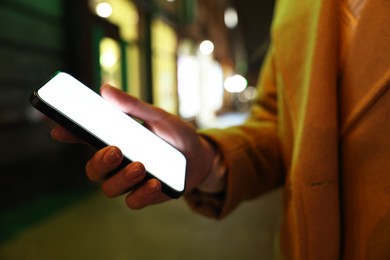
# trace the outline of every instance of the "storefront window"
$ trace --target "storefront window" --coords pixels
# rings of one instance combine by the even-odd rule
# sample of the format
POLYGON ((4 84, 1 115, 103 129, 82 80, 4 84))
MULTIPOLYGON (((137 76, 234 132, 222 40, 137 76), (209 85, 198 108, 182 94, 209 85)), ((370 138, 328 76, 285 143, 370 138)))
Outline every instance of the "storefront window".
POLYGON ((155 19, 152 23, 152 49, 153 77, 153 84, 154 88, 153 93, 154 104, 172 113, 177 113, 177 82, 176 77, 177 73, 176 56, 177 40, 175 31, 166 23, 160 19, 155 19))
POLYGON ((213 125, 217 117, 217 111, 222 107, 223 95, 223 82, 224 78, 223 71, 221 65, 217 61, 213 59, 212 55, 205 55, 199 51, 198 54, 200 72, 201 106, 200 114, 198 116, 198 123, 200 128, 207 127, 213 125))
POLYGON ((120 46, 118 42, 111 38, 105 37, 100 42, 99 50, 100 54, 99 60, 100 64, 101 72, 101 77, 102 83, 108 83, 114 86, 118 87, 122 86, 121 53, 120 46))
POLYGON ((109 22, 119 27, 120 39, 110 39, 106 37, 100 39, 99 47, 100 53, 100 72, 102 83, 108 82, 117 86, 125 90, 132 95, 140 97, 140 72, 139 70, 140 58, 138 42, 138 28, 139 16, 136 6, 130 0, 90 0, 90 6, 92 11, 109 22), (113 61, 114 55, 118 58, 116 62, 113 61))
POLYGON ((193 119, 197 117, 200 113, 201 97, 200 80, 199 65, 197 57, 194 54, 194 44, 189 40, 182 40, 179 45, 178 52, 178 83, 179 105, 179 112, 180 116, 186 119, 193 119))
POLYGON ((211 54, 205 54, 200 51, 195 43, 189 40, 182 40, 179 45, 178 52, 178 80, 179 102, 179 112, 182 117, 188 119, 196 119, 199 127, 206 127, 213 124, 216 118, 216 113, 220 110, 222 106, 224 90, 223 89, 223 82, 224 74, 221 66, 218 62, 214 60, 211 54))

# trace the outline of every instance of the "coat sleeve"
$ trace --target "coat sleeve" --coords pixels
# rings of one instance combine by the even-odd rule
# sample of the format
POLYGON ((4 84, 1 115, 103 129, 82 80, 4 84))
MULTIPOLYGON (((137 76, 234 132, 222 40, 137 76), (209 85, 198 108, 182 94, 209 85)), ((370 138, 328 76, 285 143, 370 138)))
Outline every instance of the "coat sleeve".
POLYGON ((278 135, 276 78, 274 68, 274 62, 272 46, 271 46, 265 59, 262 70, 258 86, 258 96, 253 105, 249 116, 245 123, 239 126, 231 127, 224 129, 211 129, 200 131, 201 134, 216 146, 222 157, 227 169, 226 174, 227 178, 225 191, 220 194, 205 194, 195 189, 195 190, 186 195, 186 199, 192 209, 197 212, 212 218, 222 218, 234 209, 241 201, 254 198, 281 185, 283 181, 282 164, 278 135))

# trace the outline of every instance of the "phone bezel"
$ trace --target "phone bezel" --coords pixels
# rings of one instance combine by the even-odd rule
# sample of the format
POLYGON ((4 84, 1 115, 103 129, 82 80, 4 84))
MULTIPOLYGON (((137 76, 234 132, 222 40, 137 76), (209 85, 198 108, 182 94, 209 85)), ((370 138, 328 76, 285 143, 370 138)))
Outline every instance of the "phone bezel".
MULTIPOLYGON (((48 80, 35 90, 34 90, 30 96, 30 103, 38 110, 62 126, 73 134, 86 142, 92 146, 97 149, 101 149, 109 145, 108 144, 99 139, 99 138, 81 126, 49 104, 38 95, 38 90, 58 74, 58 72, 48 80)), ((152 178, 156 178, 161 182, 162 186, 162 192, 172 198, 177 198, 181 197, 185 190, 185 183, 183 191, 179 191, 174 189, 158 178, 146 170, 146 175, 144 179, 140 184, 141 184, 152 178)), ((121 169, 133 161, 124 156, 122 163, 113 171, 108 174, 107 177, 111 176, 121 169)))

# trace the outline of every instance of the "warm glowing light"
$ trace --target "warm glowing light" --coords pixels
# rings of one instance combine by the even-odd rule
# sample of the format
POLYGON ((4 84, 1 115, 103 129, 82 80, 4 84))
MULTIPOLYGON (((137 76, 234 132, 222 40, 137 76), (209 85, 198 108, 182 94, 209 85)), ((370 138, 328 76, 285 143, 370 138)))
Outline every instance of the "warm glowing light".
POLYGON ((230 77, 226 78, 224 83, 224 87, 226 90, 227 91, 233 93, 239 93, 243 91, 244 91, 247 86, 247 80, 242 76, 237 74, 230 77))
POLYGON ((117 42, 114 40, 110 38, 103 38, 100 44, 100 50, 101 54, 100 57, 100 63, 103 68, 107 70, 113 70, 115 66, 120 58, 120 49, 117 42))
POLYGON ((232 29, 236 27, 238 23, 238 17, 237 13, 235 9, 231 7, 230 7, 226 9, 224 15, 224 20, 225 24, 228 28, 232 29))
POLYGON ((206 41, 201 42, 199 49, 200 49, 201 53, 205 55, 209 55, 213 53, 214 49, 214 44, 209 40, 204 40, 206 41))
POLYGON ((102 66, 107 68, 111 68, 116 64, 117 60, 117 56, 112 52, 105 52, 107 53, 103 53, 100 58, 100 62, 102 66))
POLYGON ((96 7, 96 14, 101 17, 106 18, 110 17, 112 14, 112 8, 110 4, 105 2, 101 2, 103 3, 99 3, 96 7))

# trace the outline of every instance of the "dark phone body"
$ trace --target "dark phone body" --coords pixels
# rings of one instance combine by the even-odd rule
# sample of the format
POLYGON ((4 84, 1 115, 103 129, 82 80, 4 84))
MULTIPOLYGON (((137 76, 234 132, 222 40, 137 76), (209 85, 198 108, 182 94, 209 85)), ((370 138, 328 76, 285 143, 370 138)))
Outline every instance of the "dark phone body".
MULTIPOLYGON (((113 145, 104 141, 95 134, 79 124, 74 120, 69 117, 54 107, 42 98, 39 94, 39 88, 32 93, 30 97, 30 101, 33 106, 47 116, 68 130, 73 134, 84 140, 91 145, 97 149, 101 149, 109 145, 113 145)), ((180 190, 173 188, 147 169, 147 174, 143 181, 144 182, 151 178, 155 178, 159 179, 162 184, 162 192, 172 198, 178 198, 182 195, 184 191, 184 187, 180 190)), ((124 159, 120 166, 114 171, 109 174, 110 176, 131 162, 133 161, 124 154, 124 159)), ((65 74, 66 77, 71 77, 63 72, 58 72, 48 81, 42 86, 44 86, 52 80, 53 78, 58 77, 58 74, 65 74)), ((172 162, 173 165, 176 162, 172 162)))

